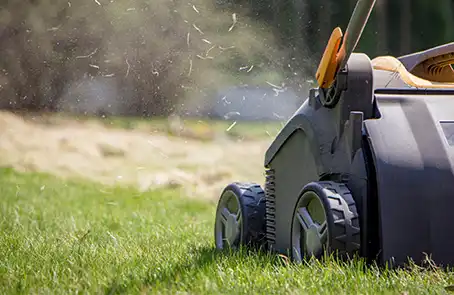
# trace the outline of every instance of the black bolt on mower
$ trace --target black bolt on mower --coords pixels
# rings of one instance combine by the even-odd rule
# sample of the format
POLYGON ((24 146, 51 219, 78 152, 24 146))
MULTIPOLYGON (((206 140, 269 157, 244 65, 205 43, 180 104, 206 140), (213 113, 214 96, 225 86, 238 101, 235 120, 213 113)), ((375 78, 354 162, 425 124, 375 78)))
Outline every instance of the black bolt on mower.
POLYGON ((217 207, 215 227, 215 244, 218 249, 243 245, 260 246, 277 253, 287 255, 297 262, 309 257, 321 258, 325 253, 334 253, 346 258, 360 256, 370 261, 396 266, 406 264, 410 259, 418 264, 423 262, 428 254, 436 264, 450 266, 454 264, 454 133, 454 43, 401 57, 381 56, 371 60, 365 53, 353 53, 376 0, 359 0, 344 35, 339 27, 333 30, 316 74, 319 88, 310 90, 308 98, 288 121, 267 150, 264 163, 266 178, 263 190, 259 184, 243 183, 232 183, 223 190, 217 207))

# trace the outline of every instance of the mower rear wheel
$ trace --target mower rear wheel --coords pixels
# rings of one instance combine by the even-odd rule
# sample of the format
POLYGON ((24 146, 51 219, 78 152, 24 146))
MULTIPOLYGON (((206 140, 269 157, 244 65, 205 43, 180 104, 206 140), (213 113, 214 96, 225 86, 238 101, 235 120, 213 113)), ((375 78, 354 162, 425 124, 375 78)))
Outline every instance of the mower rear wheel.
POLYGON ((296 204, 293 215, 292 232, 292 254, 295 261, 300 262, 306 258, 314 257, 320 259, 325 252, 327 255, 334 254, 342 258, 352 257, 357 254, 360 248, 360 230, 358 214, 354 200, 348 188, 343 184, 330 181, 325 181, 321 182, 313 182, 308 184, 304 187, 296 204))
POLYGON ((265 194, 260 185, 252 183, 242 183, 236 182, 228 185, 223 191, 217 204, 215 227, 214 231, 216 248, 219 249, 231 248, 236 249, 242 245, 256 247, 264 246, 266 242, 265 237, 265 194))

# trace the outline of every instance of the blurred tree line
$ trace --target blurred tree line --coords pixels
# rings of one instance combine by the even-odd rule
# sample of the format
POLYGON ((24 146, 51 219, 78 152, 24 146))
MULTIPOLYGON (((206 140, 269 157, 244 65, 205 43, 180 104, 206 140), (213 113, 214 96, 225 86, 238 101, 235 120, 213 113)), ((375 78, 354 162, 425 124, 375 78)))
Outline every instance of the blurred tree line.
MULTIPOLYGON (((333 27, 340 26, 344 31, 357 0, 194 0, 190 2, 181 0, 74 0, 64 1, 42 0, 6 0, 0 2, 0 108, 42 110, 59 110, 97 113, 101 105, 106 113, 127 114, 159 115, 171 113, 177 105, 191 104, 195 107, 206 102, 218 88, 234 84, 258 84, 266 82, 299 86, 302 80, 311 79, 333 27)), ((454 0, 399 0, 378 0, 358 49, 372 56, 389 54, 400 55, 452 41, 454 34, 454 0)))
POLYGON ((254 20, 252 24, 240 14, 241 9, 217 7, 213 0, 131 0, 67 0, 63 1, 45 0, 0 0, 0 108, 113 114, 166 115, 180 105, 191 104, 196 107, 213 94, 210 90, 230 84, 253 83, 257 80, 273 79, 272 74, 281 72, 280 67, 284 52, 273 48, 275 41, 267 31, 265 26, 254 20))
MULTIPOLYGON (((379 55, 391 55, 398 56, 454 41, 454 0, 401 0, 397 1, 387 0, 378 0, 356 50, 367 53, 371 57, 379 55)), ((314 72, 317 66, 316 62, 320 59, 333 28, 339 26, 345 31, 357 0, 262 0, 258 1, 246 0, 237 0, 237 2, 250 7, 252 16, 267 20, 274 27, 282 42, 294 50, 293 57, 298 60, 298 66, 306 68, 310 73, 314 72)))

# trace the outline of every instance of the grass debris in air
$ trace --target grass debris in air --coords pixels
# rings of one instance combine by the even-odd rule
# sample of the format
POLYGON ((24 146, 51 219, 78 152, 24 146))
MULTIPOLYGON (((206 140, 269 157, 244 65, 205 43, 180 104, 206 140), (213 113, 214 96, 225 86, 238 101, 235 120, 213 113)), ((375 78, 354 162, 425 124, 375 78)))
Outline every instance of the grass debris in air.
POLYGON ((244 250, 234 253, 218 253, 213 248, 214 203, 186 198, 173 190, 160 190, 144 193, 140 193, 133 189, 104 187, 86 182, 64 182, 51 176, 36 174, 21 174, 9 169, 0 169, 2 199, 0 206, 0 288, 4 294, 27 293, 43 293, 66 294, 78 292, 97 293, 168 293, 187 292, 193 294, 378 294, 444 294, 454 282, 453 274, 436 269, 424 270, 414 267, 410 270, 390 271, 367 268, 359 261, 343 264, 333 261, 296 266, 278 256, 250 253, 244 250))

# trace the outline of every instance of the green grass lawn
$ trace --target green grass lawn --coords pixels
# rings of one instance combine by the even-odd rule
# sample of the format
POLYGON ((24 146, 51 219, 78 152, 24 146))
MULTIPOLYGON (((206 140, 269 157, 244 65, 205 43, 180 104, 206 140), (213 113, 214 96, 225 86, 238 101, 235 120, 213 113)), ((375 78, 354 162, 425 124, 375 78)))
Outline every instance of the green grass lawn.
POLYGON ((32 174, 19 174, 10 169, 1 169, 0 236, 0 294, 25 293, 46 293, 59 294, 82 293, 170 293, 213 294, 220 293, 239 294, 243 293, 262 294, 393 294, 443 294, 446 286, 454 283, 454 274, 435 270, 423 270, 415 267, 407 271, 386 271, 371 267, 367 268, 359 261, 344 265, 332 261, 302 265, 289 265, 283 258, 243 251, 235 253, 218 253, 213 250, 213 227, 215 204, 186 198, 177 191, 165 190, 142 193, 126 188, 108 188, 85 182, 64 182, 51 176, 32 174))

